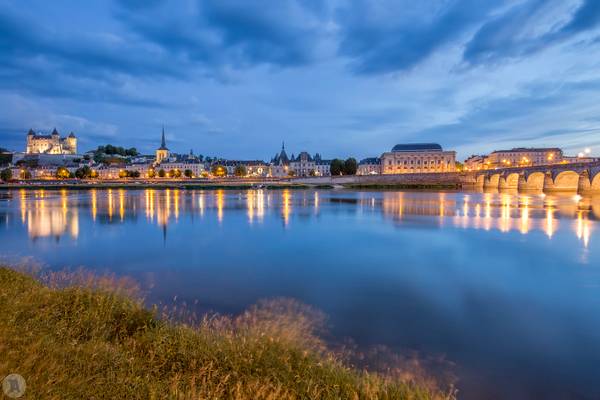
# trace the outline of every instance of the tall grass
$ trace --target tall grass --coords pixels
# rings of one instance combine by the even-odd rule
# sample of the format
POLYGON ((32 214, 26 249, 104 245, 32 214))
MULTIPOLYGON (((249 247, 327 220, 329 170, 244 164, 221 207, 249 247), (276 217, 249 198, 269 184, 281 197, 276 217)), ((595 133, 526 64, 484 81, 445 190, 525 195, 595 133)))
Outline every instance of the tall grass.
POLYGON ((411 377, 383 376, 353 369, 344 364, 337 355, 329 351, 317 334, 323 325, 323 316, 310 308, 289 300, 280 300, 260 303, 237 317, 216 316, 203 318, 191 324, 161 317, 159 309, 145 309, 134 286, 115 279, 95 278, 91 275, 46 275, 41 281, 27 274, 0 266, 0 376, 19 372, 27 381, 27 398, 42 399, 449 399, 454 397, 453 390, 442 392, 430 383, 415 380, 411 377))

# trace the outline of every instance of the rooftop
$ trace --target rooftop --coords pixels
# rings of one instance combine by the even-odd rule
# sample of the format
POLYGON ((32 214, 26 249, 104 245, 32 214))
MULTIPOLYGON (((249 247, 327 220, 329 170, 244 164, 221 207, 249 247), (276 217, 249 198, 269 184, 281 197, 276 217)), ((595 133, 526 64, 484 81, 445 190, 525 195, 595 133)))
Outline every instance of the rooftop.
POLYGON ((543 152, 552 151, 559 152, 563 151, 559 148, 532 148, 518 147, 520 148, 515 148, 508 150, 497 150, 492 152, 491 154, 499 153, 514 152, 543 152))
POLYGON ((397 144, 392 148, 392 152, 408 152, 429 151, 442 151, 442 147, 438 144, 434 143, 415 143, 411 144, 397 144))

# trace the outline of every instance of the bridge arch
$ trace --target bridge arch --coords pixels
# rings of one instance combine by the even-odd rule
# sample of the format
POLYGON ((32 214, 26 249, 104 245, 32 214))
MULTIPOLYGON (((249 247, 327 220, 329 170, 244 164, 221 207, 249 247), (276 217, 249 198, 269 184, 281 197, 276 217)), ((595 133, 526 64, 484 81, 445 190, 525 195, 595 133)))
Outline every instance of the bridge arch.
POLYGON ((522 185, 519 189, 522 190, 540 191, 544 189, 544 183, 546 175, 545 172, 537 171, 525 176, 525 179, 521 181, 522 185))
POLYGON ((512 173, 508 173, 503 176, 502 175, 499 179, 499 188, 502 189, 516 189, 518 188, 519 178, 519 173, 514 172, 512 173))
POLYGON ((552 190, 561 191, 577 191, 579 184, 580 174, 574 171, 570 170, 565 170, 557 173, 553 180, 553 185, 552 190))
POLYGON ((484 187, 489 188, 497 188, 499 187, 500 173, 494 173, 496 174, 491 174, 487 176, 485 180, 484 187))
POLYGON ((590 190, 596 192, 600 192, 600 170, 596 170, 594 174, 589 177, 591 183, 590 188, 590 190))

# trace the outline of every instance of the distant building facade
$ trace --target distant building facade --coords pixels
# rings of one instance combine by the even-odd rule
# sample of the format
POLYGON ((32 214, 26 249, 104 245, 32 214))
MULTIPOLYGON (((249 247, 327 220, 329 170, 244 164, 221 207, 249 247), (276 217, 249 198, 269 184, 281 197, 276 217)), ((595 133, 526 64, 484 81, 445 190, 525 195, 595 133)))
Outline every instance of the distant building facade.
POLYGON ((481 170, 488 169, 489 166, 488 157, 484 155, 472 155, 464 161, 465 170, 470 171, 476 171, 481 170))
POLYGON ((246 170, 246 175, 249 176, 261 177, 268 176, 270 168, 268 164, 261 160, 229 160, 217 164, 222 165, 226 168, 228 175, 235 175, 235 168, 238 166, 244 166, 246 170))
POLYGON ((67 137, 62 138, 55 128, 50 135, 46 135, 36 134, 31 128, 27 134, 26 154, 41 154, 64 155, 73 155, 77 153, 77 138, 72 131, 67 137))
POLYGON ((456 151, 444 151, 439 144, 431 143, 416 143, 414 144, 399 144, 393 147, 391 151, 382 154, 381 159, 381 170, 383 174, 425 173, 454 172, 456 169, 456 151))
POLYGON ((556 164, 563 162, 563 151, 559 148, 514 148, 509 150, 498 150, 489 154, 486 161, 491 169, 524 166, 534 166, 556 164))
POLYGON ((359 162, 357 171, 357 175, 372 175, 381 174, 381 159, 376 157, 368 158, 363 159, 359 162))
POLYGON ((294 175, 297 176, 303 177, 316 175, 316 164, 315 160, 311 157, 309 153, 303 150, 297 157, 290 159, 290 168, 294 175))

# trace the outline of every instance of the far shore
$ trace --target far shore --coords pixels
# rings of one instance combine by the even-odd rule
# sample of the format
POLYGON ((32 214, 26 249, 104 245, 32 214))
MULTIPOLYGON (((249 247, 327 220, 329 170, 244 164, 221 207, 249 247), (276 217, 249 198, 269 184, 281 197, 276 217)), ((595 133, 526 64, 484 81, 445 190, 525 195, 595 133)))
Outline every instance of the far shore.
POLYGON ((311 189, 377 189, 440 190, 455 190, 470 186, 457 174, 412 174, 408 175, 386 175, 321 177, 245 178, 182 178, 178 179, 166 178, 138 179, 127 178, 115 180, 103 180, 93 179, 83 180, 75 179, 53 180, 15 180, 11 182, 0 184, 0 190, 5 189, 108 189, 112 188, 123 189, 167 189, 171 188, 186 189, 311 189))
POLYGON ((270 190, 293 189, 343 189, 366 190, 399 190, 403 189, 410 190, 455 190, 462 189, 461 185, 455 184, 405 184, 355 183, 308 183, 291 180, 270 181, 250 180, 204 180, 197 179, 171 180, 153 180, 85 181, 74 180, 54 181, 24 181, 0 184, 0 190, 30 189, 41 190, 61 190, 65 189, 74 190, 105 189, 184 189, 227 190, 262 189, 270 190))

